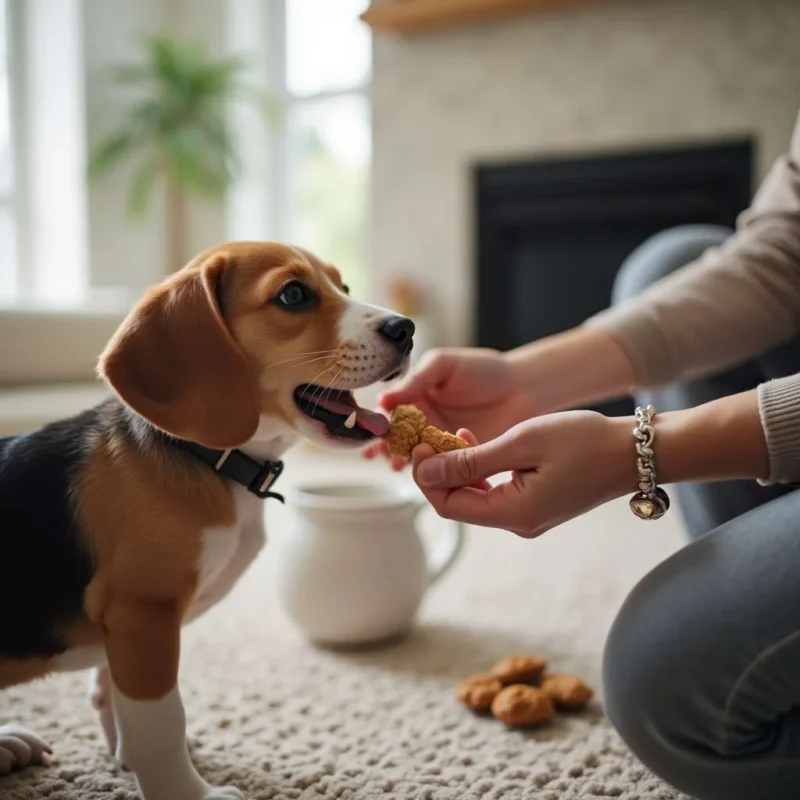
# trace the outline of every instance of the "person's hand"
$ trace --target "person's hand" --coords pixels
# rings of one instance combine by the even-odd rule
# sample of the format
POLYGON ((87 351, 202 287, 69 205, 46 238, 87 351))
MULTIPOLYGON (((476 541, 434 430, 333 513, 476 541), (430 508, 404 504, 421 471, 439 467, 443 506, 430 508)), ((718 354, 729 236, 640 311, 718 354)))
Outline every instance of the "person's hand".
MULTIPOLYGON (((591 411, 573 411, 554 414, 524 421, 489 442, 437 456, 428 445, 419 445, 413 452, 413 474, 416 482, 440 516, 482 526, 506 529, 526 538, 532 538, 605 502, 637 488, 636 454, 632 434, 634 423, 631 418, 609 418, 591 411), (511 472, 509 481, 492 486, 486 480, 492 476, 511 472)), ((467 431, 461 431, 471 444, 476 440, 467 431)))
MULTIPOLYGON (((515 370, 501 353, 492 350, 471 348, 436 349, 426 354, 412 371, 394 387, 382 395, 379 402, 388 411, 401 404, 411 404, 419 408, 427 417, 429 424, 451 432, 464 428, 470 429, 481 441, 494 438, 515 424, 536 414, 532 399, 521 387, 515 370)), ((364 452, 368 458, 380 454, 387 455, 386 445, 381 439, 370 444, 364 452)), ((392 464, 397 468, 404 466, 401 462, 392 464)))

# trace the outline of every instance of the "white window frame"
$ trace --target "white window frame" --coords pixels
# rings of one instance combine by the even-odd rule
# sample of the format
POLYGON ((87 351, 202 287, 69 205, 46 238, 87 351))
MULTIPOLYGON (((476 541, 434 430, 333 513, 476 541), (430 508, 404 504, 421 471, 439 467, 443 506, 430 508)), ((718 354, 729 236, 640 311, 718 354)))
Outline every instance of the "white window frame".
MULTIPOLYGON (((266 44, 264 61, 256 65, 248 80, 266 93, 276 107, 277 122, 270 130, 262 132, 267 156, 259 182, 262 191, 247 192, 236 200, 241 187, 234 187, 232 202, 229 206, 229 226, 234 238, 259 238, 285 240, 291 239, 292 200, 291 181, 294 167, 290 142, 290 118, 295 110, 328 100, 352 97, 364 99, 369 109, 371 102, 372 67, 367 80, 341 88, 301 95, 289 91, 287 76, 287 23, 286 6, 292 0, 230 0, 229 11, 230 15, 249 15, 251 30, 266 44), (239 228, 238 222, 247 207, 261 209, 261 225, 249 221, 239 228)), ((232 54, 251 53, 253 46, 249 42, 237 40, 235 34, 228 42, 232 54)))
POLYGON ((278 143, 273 153, 276 163, 278 201, 272 205, 276 215, 273 223, 280 239, 288 239, 291 234, 292 202, 291 181, 295 165, 292 160, 292 151, 290 145, 290 119, 293 112, 304 107, 312 106, 321 101, 351 97, 363 99, 366 103, 370 103, 371 77, 365 81, 345 87, 303 95, 294 94, 289 90, 287 76, 287 47, 286 4, 292 0, 278 0, 280 11, 280 24, 276 26, 273 44, 276 59, 280 58, 280 63, 273 65, 275 80, 275 89, 272 95, 278 105, 279 126, 278 143))
POLYGON ((11 185, 8 195, 0 195, 0 207, 11 217, 13 230, 13 252, 3 256, 11 260, 13 296, 19 292, 22 276, 19 266, 24 256, 26 238, 23 234, 24 228, 24 181, 19 180, 20 166, 20 149, 24 140, 22 103, 21 80, 20 72, 21 62, 19 50, 20 38, 19 9, 15 0, 0 0, 1 10, 5 17, 5 36, 4 49, 6 62, 4 66, 8 88, 8 111, 10 118, 11 185))

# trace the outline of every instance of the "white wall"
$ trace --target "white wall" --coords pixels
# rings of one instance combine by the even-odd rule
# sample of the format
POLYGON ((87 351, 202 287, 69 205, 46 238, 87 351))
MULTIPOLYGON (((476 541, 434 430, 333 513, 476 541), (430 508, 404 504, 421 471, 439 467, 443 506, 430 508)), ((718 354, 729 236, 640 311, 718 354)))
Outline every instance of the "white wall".
MULTIPOLYGON (((90 226, 90 257, 93 283, 97 285, 119 285, 128 283, 141 288, 164 274, 163 247, 163 203, 157 195, 152 210, 146 218, 131 222, 126 211, 128 182, 134 173, 134 163, 92 184, 89 194, 90 226)), ((108 80, 108 70, 111 64, 140 59, 140 40, 146 35, 162 31, 166 26, 168 5, 157 0, 138 0, 134 3, 123 0, 84 0, 83 24, 84 28, 87 110, 87 149, 116 126, 120 114, 125 113, 125 98, 119 98, 108 80)))
POLYGON ((507 23, 405 38, 376 36, 374 46, 373 109, 374 130, 373 193, 373 252, 376 289, 381 290, 392 271, 417 275, 435 297, 440 342, 469 342, 472 326, 472 242, 470 165, 486 161, 695 141, 752 133, 757 138, 759 174, 786 148, 800 100, 800 3, 795 0, 626 0, 618 2, 604 0, 559 13, 534 15, 507 23))
MULTIPOLYGON (((105 133, 114 128, 126 103, 108 82, 107 70, 111 64, 141 60, 141 42, 146 35, 161 33, 207 44, 212 53, 222 51, 224 0, 135 0, 83 0, 84 10, 83 16, 87 89, 88 145, 93 144, 105 133)), ((131 221, 126 210, 128 182, 134 171, 132 164, 92 185, 89 193, 90 213, 90 259, 93 283, 100 286, 130 285, 138 290, 161 279, 166 274, 164 204, 160 191, 155 193, 153 206, 145 218, 131 221)), ((189 222, 190 251, 194 252, 224 238, 224 207, 195 202, 191 206, 189 222)))

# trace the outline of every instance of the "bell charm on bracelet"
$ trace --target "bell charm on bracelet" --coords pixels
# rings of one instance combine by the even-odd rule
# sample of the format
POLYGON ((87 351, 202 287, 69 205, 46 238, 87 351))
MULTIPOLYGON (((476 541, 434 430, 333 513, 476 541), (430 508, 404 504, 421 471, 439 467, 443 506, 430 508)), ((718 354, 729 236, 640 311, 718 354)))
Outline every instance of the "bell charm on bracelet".
POLYGON ((670 507, 670 499, 666 492, 660 487, 657 487, 652 495, 647 495, 642 492, 638 492, 630 499, 629 504, 631 511, 639 518, 643 520, 656 520, 662 517, 670 507))

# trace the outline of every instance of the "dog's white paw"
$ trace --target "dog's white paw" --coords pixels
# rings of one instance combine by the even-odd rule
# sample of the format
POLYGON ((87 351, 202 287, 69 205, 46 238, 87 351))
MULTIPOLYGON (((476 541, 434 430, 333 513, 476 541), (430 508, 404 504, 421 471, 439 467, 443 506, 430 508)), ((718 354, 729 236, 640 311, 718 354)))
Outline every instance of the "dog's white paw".
POLYGON ((48 757, 52 751, 49 745, 37 735, 19 725, 0 726, 0 775, 5 775, 16 769, 21 769, 30 765, 48 763, 48 757))
POLYGON ((230 786, 224 787, 208 787, 208 791, 205 800, 245 800, 245 796, 237 788, 230 786))

